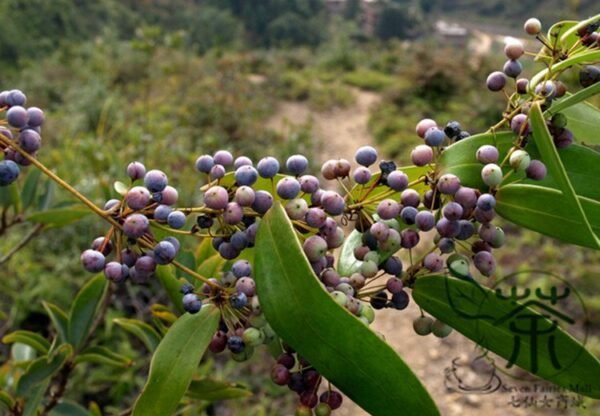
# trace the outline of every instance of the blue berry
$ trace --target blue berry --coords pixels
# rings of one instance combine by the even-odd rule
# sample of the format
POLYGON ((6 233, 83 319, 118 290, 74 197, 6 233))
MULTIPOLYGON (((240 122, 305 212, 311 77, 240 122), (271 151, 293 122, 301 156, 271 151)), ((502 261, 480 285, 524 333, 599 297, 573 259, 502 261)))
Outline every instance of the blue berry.
POLYGON ((260 176, 267 179, 275 177, 279 170, 280 166, 278 161, 273 157, 269 156, 261 159, 257 165, 257 170, 260 176))
POLYGON ((253 167, 248 165, 245 165, 240 167, 236 170, 234 174, 237 184, 241 186, 241 185, 250 186, 254 184, 258 178, 258 174, 257 170, 253 167))
POLYGON ((449 203, 445 205, 443 209, 443 216, 449 220, 454 221, 458 220, 462 217, 463 213, 463 209, 461 205, 459 203, 455 202, 449 202, 449 203))
POLYGON ((394 256, 392 256, 384 263, 383 267, 385 272, 391 275, 395 276, 399 276, 402 274, 403 266, 401 261, 398 257, 394 256))
POLYGON ((204 202, 208 208, 218 210, 226 208, 229 198, 228 193, 226 189, 220 186, 213 186, 207 190, 204 195, 204 202))
POLYGON ((21 131, 19 135, 19 144, 27 153, 32 154, 41 148, 41 136, 35 131, 31 129, 26 129, 21 131))
POLYGON ((239 260, 234 263, 231 268, 232 273, 238 278, 244 277, 247 276, 251 276, 252 269, 250 263, 246 260, 239 260))
POLYGON ((283 199, 292 199, 296 197, 300 192, 300 184, 295 178, 291 177, 285 177, 278 181, 276 188, 277 194, 283 199))
POLYGON ((514 60, 510 59, 505 62, 503 69, 504 74, 512 78, 515 78, 521 74, 523 68, 521 63, 517 60, 514 60))
POLYGON ((483 211, 488 211, 493 209, 496 205, 496 200, 494 196, 490 194, 486 193, 487 194, 483 194, 478 198, 477 203, 477 208, 483 211))
POLYGON ((286 167, 289 172, 294 175, 300 175, 307 169, 308 165, 308 161, 306 157, 302 155, 298 154, 289 157, 286 162, 286 167))
POLYGON ((403 222, 409 225, 415 224, 416 217, 418 213, 417 209, 411 206, 407 206, 402 209, 400 213, 400 217, 402 218, 403 222))
POLYGON ((184 295, 195 292, 194 291, 194 286, 188 283, 185 283, 180 287, 179 292, 184 295))
POLYGON ((261 190, 255 191, 255 200, 252 205, 252 209, 256 211, 257 213, 262 214, 266 213, 271 207, 273 203, 273 197, 269 192, 261 190))
POLYGON ((342 214, 345 208, 345 201, 341 195, 334 191, 324 191, 321 196, 320 203, 323 209, 328 213, 332 215, 338 215, 342 214))
POLYGON ((459 223, 460 227, 460 231, 456 237, 459 240, 466 240, 470 238, 475 232, 475 228, 472 222, 471 222, 467 220, 460 220, 459 223))
POLYGON ((410 301, 410 298, 408 294, 403 290, 401 291, 393 294, 391 300, 389 307, 390 306, 396 309, 401 310, 405 309, 408 305, 410 301))
POLYGON ((40 109, 37 107, 31 107, 27 109, 28 117, 28 125, 31 127, 39 127, 43 124, 44 120, 44 112, 40 109))
POLYGON ((455 250, 455 245, 454 241, 450 238, 441 238, 438 243, 438 248, 439 248, 441 252, 446 254, 451 252, 455 250))
POLYGON ((487 79, 486 84, 489 90, 494 92, 502 90, 506 84, 506 77, 504 73, 497 71, 490 73, 487 79))
POLYGON ((167 217, 167 222, 170 227, 176 229, 180 229, 184 227, 186 222, 186 216, 183 212, 179 211, 172 211, 167 217))
POLYGON ((444 132, 446 136, 452 139, 456 139, 459 135, 461 132, 461 126, 459 122, 455 121, 449 121, 446 125, 444 129, 444 132))
POLYGON ((213 157, 209 155, 201 155, 196 161, 195 165, 197 170, 203 173, 209 173, 211 169, 215 164, 213 157))
POLYGON ((0 162, 0 186, 6 186, 10 184, 15 181, 18 177, 20 173, 20 169, 18 165, 14 161, 10 160, 4 160, 0 162))
POLYGON ((253 164, 251 159, 245 156, 239 156, 241 157, 237 157, 234 162, 234 169, 236 169, 236 170, 242 166, 252 166, 253 164))
POLYGON ((163 265, 171 263, 176 257, 177 251, 173 244, 167 241, 161 241, 154 247, 153 251, 155 262, 158 264, 163 265))
POLYGON ((230 301, 231 306, 236 309, 240 309, 246 306, 248 302, 248 299, 246 294, 242 292, 238 292, 231 296, 230 301))
POLYGON ((25 94, 20 90, 16 89, 12 89, 14 90, 9 91, 7 96, 6 99, 7 104, 11 106, 23 106, 26 104, 27 98, 25 94))
POLYGON ((439 146, 443 143, 446 138, 445 132, 436 127, 432 127, 426 131, 424 138, 426 144, 430 146, 435 147, 439 146))
POLYGON ((245 348, 245 344, 240 336, 234 335, 235 336, 230 336, 227 341, 227 348, 233 353, 239 353, 243 352, 245 348))
POLYGON ((404 173, 400 171, 396 170, 397 171, 390 172, 387 177, 387 185, 392 189, 399 192, 403 191, 407 188, 409 181, 408 176, 404 173))
POLYGON ((184 310, 189 313, 192 314, 199 312, 202 307, 202 302, 195 293, 188 293, 183 296, 183 302, 182 300, 184 310))
POLYGON ((111 281, 116 283, 120 283, 126 280, 129 275, 129 268, 125 265, 114 261, 106 264, 104 268, 104 274, 107 279, 111 281))
POLYGON ((419 230, 424 231, 428 231, 432 229, 435 225, 435 216, 429 211, 420 211, 416 214, 415 219, 415 223, 419 230))
POLYGON ((236 250, 240 251, 247 247, 248 245, 248 239, 246 233, 242 231, 235 231, 237 232, 233 233, 230 239, 230 243, 236 250))
POLYGON ((355 159, 357 163, 363 166, 368 167, 376 162, 378 156, 376 151, 373 147, 369 146, 363 146, 358 149, 355 154, 355 159))
POLYGON ((303 175, 300 179, 301 188, 302 192, 308 193, 311 194, 319 190, 319 180, 315 176, 309 175, 303 175))
POLYGON ((177 252, 179 251, 180 247, 180 243, 178 239, 172 236, 167 236, 169 237, 164 238, 163 242, 164 241, 171 243, 177 252))
POLYGON ((442 218, 436 223, 436 228, 440 236, 448 238, 454 238, 459 234, 460 230, 460 225, 458 221, 451 221, 446 218, 442 218))
POLYGON ((360 166, 354 170, 352 177, 357 184, 365 185, 364 184, 368 183, 371 178, 372 175, 369 169, 363 166, 360 166))
POLYGON ((168 185, 168 181, 167 177, 165 173, 159 170, 149 170, 144 177, 144 184, 150 192, 161 192, 168 185))
POLYGON ((140 210, 144 208, 149 204, 150 200, 150 194, 148 190, 144 187, 140 186, 135 186, 128 191, 125 197, 125 201, 130 208, 134 210, 140 210))
POLYGON ((226 172, 226 171, 225 167, 219 164, 216 164, 210 169, 209 174, 212 180, 213 179, 220 179, 224 177, 226 172))

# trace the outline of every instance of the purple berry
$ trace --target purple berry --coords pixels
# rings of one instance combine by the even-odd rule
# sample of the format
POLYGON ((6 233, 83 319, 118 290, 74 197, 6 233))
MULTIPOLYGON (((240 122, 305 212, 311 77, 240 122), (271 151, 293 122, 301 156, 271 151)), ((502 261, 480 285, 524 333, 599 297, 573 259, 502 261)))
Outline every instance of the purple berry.
POLYGON ((253 185, 258 179, 258 174, 257 170, 253 167, 248 165, 245 165, 238 168, 234 173, 235 179, 238 185, 243 186, 241 185, 249 186, 253 185))
POLYGON ((289 218, 293 220, 303 220, 308 212, 308 204, 304 199, 300 198, 295 199, 291 200, 285 205, 286 212, 289 218))
POLYGON ((125 220, 123 224, 123 231, 129 238, 136 239, 143 236, 148 230, 149 226, 149 222, 147 217, 141 214, 135 213, 128 216, 125 220))
POLYGON ((241 157, 237 157, 234 162, 234 169, 236 169, 236 170, 242 166, 252 166, 253 164, 252 160, 249 158, 245 156, 239 156, 241 157))
POLYGON ((225 167, 219 164, 216 164, 210 169, 209 174, 212 180, 224 178, 226 171, 225 167))
POLYGON ((325 256, 325 254, 327 251, 327 244, 326 240, 319 236, 315 235, 307 238, 304 242, 303 247, 305 253, 308 258, 310 262, 316 262, 325 256))
POLYGON ((419 211, 416 215, 415 219, 415 223, 419 230, 424 231, 428 231, 432 229, 435 225, 435 216, 429 211, 419 211))
POLYGON ((433 150, 430 146, 426 145, 418 145, 412 150, 411 155, 411 160, 414 165, 419 166, 425 166, 433 161, 433 150))
POLYGON ((125 265, 114 261, 106 264, 104 268, 104 274, 107 279, 111 281, 116 283, 120 283, 124 281, 128 277, 129 273, 129 268, 125 265))
POLYGON ((455 221, 460 219, 462 217, 463 213, 463 208, 459 203, 455 202, 450 202, 445 205, 443 209, 443 213, 444 217, 451 221, 455 221))
POLYGON ((174 229, 180 229, 184 227, 186 222, 186 216, 183 212, 179 211, 172 211, 167 217, 167 222, 170 227, 174 229))
POLYGON ((0 186, 6 186, 10 184, 15 181, 18 177, 20 173, 20 169, 18 165, 14 161, 10 160, 2 160, 0 163, 0 186))
POLYGON ((439 254, 435 253, 430 253, 424 258, 423 263, 424 267, 428 269, 429 271, 434 272, 438 272, 442 270, 444 266, 444 260, 439 254))
POLYGON ((319 180, 315 176, 309 175, 303 175, 300 179, 299 178, 302 192, 308 193, 311 194, 315 192, 319 189, 319 180))
POLYGON ((377 161, 378 156, 377 151, 373 147, 369 146, 363 146, 358 149, 355 154, 355 159, 357 163, 365 167, 369 167, 377 161))
POLYGON ((326 223, 327 216, 324 210, 317 207, 313 207, 308 209, 306 213, 305 220, 307 224, 311 227, 317 228, 321 228, 326 223))
POLYGON ((419 137, 424 138, 426 133, 429 129, 433 127, 437 127, 437 123, 434 120, 426 118, 421 120, 420 120, 416 126, 416 132, 419 137))
POLYGON ((80 259, 84 269, 92 273, 97 273, 103 270, 105 266, 105 256, 101 252, 90 249, 87 249, 81 254, 80 259))
POLYGON ((415 247, 419 242, 420 238, 418 232, 412 229, 406 229, 401 231, 401 247, 409 249, 415 247))
POLYGON ((436 228, 440 236, 448 238, 454 238, 459 234, 460 230, 460 225, 458 221, 451 221, 446 218, 442 218, 437 221, 436 228))
POLYGON ((233 164, 233 160, 234 160, 232 155, 229 151, 223 150, 218 150, 213 156, 214 162, 221 165, 225 166, 229 166, 233 164))
POLYGON ((260 176, 267 179, 275 177, 279 170, 280 166, 278 161, 273 157, 269 156, 261 159, 257 165, 257 170, 260 176))
POLYGON ((401 261, 399 258, 395 256, 391 256, 391 257, 387 259, 383 266, 385 272, 391 275, 395 276, 399 276, 401 275, 403 270, 403 266, 401 261))
POLYGON ((403 285, 402 280, 396 277, 392 277, 387 280, 386 284, 386 288, 391 294, 395 294, 401 292, 403 289, 403 285))
POLYGON ((27 98, 25 94, 20 90, 18 89, 14 89, 10 91, 9 90, 7 97, 6 96, 6 101, 9 106, 23 106, 26 104, 27 98))
POLYGON ((171 263, 175 259, 177 252, 176 248, 170 242, 166 241, 161 241, 154 247, 153 252, 155 261, 157 264, 164 265, 171 263))
POLYGON ((458 190, 454 195, 454 201, 458 203, 462 206, 464 210, 469 210, 475 207, 477 202, 478 195, 478 191, 472 188, 462 186, 458 190))
POLYGON ((459 221, 460 229, 459 234, 455 237, 459 240, 466 240, 470 238, 475 232, 475 228, 473 224, 473 223, 468 220, 461 220, 459 221))
POLYGON ((417 209, 411 206, 406 206, 401 210, 400 214, 400 218, 401 217, 404 223, 410 225, 415 224, 415 220, 418 213, 417 209))
POLYGON ((503 71, 508 77, 515 78, 521 74, 523 68, 521 63, 517 60, 510 59, 505 62, 505 63, 503 67, 503 71))
POLYGON ((204 195, 204 202, 208 208, 218 210, 223 209, 227 206, 228 200, 228 193, 226 189, 220 186, 213 186, 207 190, 204 195))
POLYGON ((506 83, 506 77, 504 73, 498 71, 494 71, 487 77, 486 84, 488 89, 495 92, 503 89, 506 83))
POLYGON ((400 171, 396 170, 397 171, 390 172, 387 176, 387 185, 392 189, 399 192, 403 191, 407 188, 409 181, 408 176, 404 173, 400 171))
MULTIPOLYGON (((528 116, 524 114, 516 114, 511 121, 511 128, 515 134, 522 136, 526 136, 531 132, 531 128, 528 121, 528 116)), ((495 163, 494 161, 490 163, 495 163)))
POLYGON ((144 187, 140 186, 135 186, 128 191, 125 197, 125 201, 130 208, 134 210, 140 210, 144 208, 149 204, 150 200, 150 194, 148 190, 144 187))
POLYGON ((526 174, 528 178, 535 180, 542 180, 546 177, 547 173, 547 169, 543 162, 536 160, 532 160, 526 170, 526 174))
POLYGON ((408 294, 404 291, 400 291, 400 292, 393 294, 391 300, 391 304, 390 306, 396 309, 401 310, 406 309, 410 301, 410 298, 408 294))
POLYGON ((569 129, 564 128, 559 130, 558 134, 555 134, 553 137, 554 142, 557 148, 560 149, 568 147, 569 145, 573 143, 574 139, 573 134, 569 129))
POLYGON ((480 196, 477 201, 477 208, 483 211, 487 211, 491 210, 495 207, 496 203, 496 200, 494 196, 490 194, 486 193, 481 195, 480 196))
POLYGON ((496 215, 494 209, 484 210, 481 209, 477 207, 473 212, 473 216, 477 222, 482 223, 488 223, 492 221, 496 215))
POLYGON ((252 205, 252 209, 258 213, 263 214, 267 212, 271 207, 273 203, 273 198, 269 192, 260 190, 255 192, 255 200, 252 205))
POLYGON ((516 85, 517 93, 521 94, 526 94, 527 92, 529 81, 529 80, 525 78, 521 78, 516 81, 516 85))
POLYGON ((400 197, 400 201, 402 205, 416 208, 419 206, 420 202, 420 196, 418 192, 413 189, 406 189, 401 193, 400 197))
POLYGON ((19 144, 27 153, 32 154, 40 149, 42 140, 40 135, 35 131, 31 129, 26 129, 21 131, 19 135, 19 144))
POLYGON ((177 202, 178 198, 178 193, 176 189, 171 186, 166 186, 164 190, 161 193, 161 203, 167 205, 173 205, 177 202))
POLYGON ((461 185, 459 179, 456 175, 452 174, 444 174, 439 178, 437 186, 438 189, 441 193, 449 195, 453 195, 457 192, 461 185))
POLYGON ((300 192, 300 184, 295 178, 287 176, 289 177, 285 177, 278 181, 276 188, 277 193, 280 198, 288 200, 295 198, 300 192))
POLYGON ((254 203, 255 199, 255 191, 251 187, 247 186, 241 186, 237 188, 234 197, 234 201, 243 207, 250 207, 254 203))
POLYGON ((476 157, 478 161, 484 164, 495 163, 497 162, 499 157, 499 153, 497 148, 491 145, 483 145, 478 149, 476 153, 476 157))
POLYGON ((426 144, 430 146, 435 147, 439 146, 443 143, 446 138, 445 132, 437 127, 432 127, 426 131, 424 138, 426 144))
POLYGON ((353 180, 358 184, 364 185, 364 184, 368 183, 371 178, 372 175, 369 169, 363 166, 359 166, 361 167, 356 168, 353 173, 353 180))
POLYGON ((135 161, 128 164, 127 169, 127 174, 133 182, 134 181, 141 179, 145 176, 146 172, 146 168, 145 167, 142 163, 135 161))
POLYGON ((321 196, 320 203, 324 210, 331 215, 338 215, 342 214, 345 208, 345 201, 341 195, 334 191, 324 191, 321 196))
POLYGON ((21 106, 16 105, 10 108, 6 113, 6 119, 10 125, 15 128, 19 128, 19 129, 23 128, 27 125, 28 119, 28 114, 26 109, 21 106))
POLYGON ((400 205, 395 201, 391 199, 385 199, 378 204, 376 211, 380 218, 384 220, 388 220, 394 218, 398 216, 400 212, 400 205))
POLYGON ((476 253, 474 257, 474 264, 477 269, 485 276, 491 276, 495 271, 496 267, 496 263, 494 258, 490 252, 486 251, 481 251, 476 253))

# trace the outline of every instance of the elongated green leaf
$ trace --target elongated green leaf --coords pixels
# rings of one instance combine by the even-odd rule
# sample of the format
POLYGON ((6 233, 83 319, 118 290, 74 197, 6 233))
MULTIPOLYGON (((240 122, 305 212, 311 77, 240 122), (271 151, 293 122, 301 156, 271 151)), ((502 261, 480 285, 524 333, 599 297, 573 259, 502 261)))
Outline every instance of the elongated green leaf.
POLYGON ((214 277, 217 273, 221 271, 226 262, 226 260, 222 258, 219 254, 216 254, 202 261, 197 268, 197 272, 201 275, 209 278, 214 277))
POLYGON ((280 204, 275 204, 261 222, 258 232, 256 246, 256 274, 257 292, 260 297, 263 310, 270 324, 279 336, 303 356, 324 376, 364 409, 373 415, 390 415, 390 409, 402 409, 402 413, 423 415, 438 414, 434 403, 419 381, 394 350, 346 310, 334 302, 317 281, 299 243, 292 226, 280 204))
POLYGON ((43 224, 52 227, 61 227, 77 221, 92 213, 89 209, 81 207, 69 207, 67 208, 58 208, 39 212, 35 212, 27 216, 25 220, 35 223, 43 224))
POLYGON ((37 206, 39 211, 43 211, 48 209, 52 203, 54 196, 56 185, 54 181, 48 178, 46 181, 46 184, 44 188, 44 194, 42 194, 38 200, 37 206))
POLYGON ((187 391, 186 396, 196 400, 201 400, 213 402, 214 401, 240 398, 252 396, 252 392, 242 385, 241 384, 207 378, 204 378, 199 380, 193 380, 190 385, 187 391))
POLYGON ((600 240, 596 235, 591 226, 574 189, 566 172, 555 145, 545 123, 539 103, 534 103, 529 113, 533 137, 537 147, 547 168, 557 183, 559 189, 562 193, 563 199, 562 203, 566 203, 572 210, 571 216, 585 225, 584 231, 588 236, 591 241, 595 241, 595 248, 600 249, 600 240))
POLYGON ((15 403, 14 399, 10 396, 7 392, 0 390, 0 408, 1 410, 3 406, 6 410, 12 409, 14 407, 15 403))
POLYGON ((154 352, 160 342, 161 338, 157 331, 149 325, 144 322, 138 320, 132 319, 119 318, 112 321, 141 340, 150 352, 154 352))
POLYGON ((38 410, 44 398, 47 389, 51 381, 47 379, 42 382, 37 384, 30 390, 25 398, 24 403, 23 416, 38 416, 39 414, 38 410))
MULTIPOLYGON (((518 354, 514 354, 517 333, 513 330, 517 321, 521 329, 525 323, 535 319, 539 329, 553 327, 553 322, 530 307, 536 303, 529 301, 524 304, 519 303, 510 298, 499 297, 489 289, 474 285, 466 281, 442 276, 418 277, 412 292, 413 297, 420 307, 487 349, 514 363, 524 369, 567 389, 577 386, 589 386, 592 391, 579 393, 600 399, 600 386, 597 381, 600 370, 600 361, 592 355, 575 339, 558 327, 553 332, 536 336, 520 336, 518 354), (553 345, 549 347, 551 341, 553 345)), ((559 324, 564 323, 559 316, 559 324)), ((549 315, 555 317, 551 311, 549 315)))
POLYGON ((88 362, 119 367, 128 367, 132 364, 132 360, 120 354, 116 353, 105 347, 99 346, 96 346, 87 348, 75 357, 75 363, 83 363, 88 362))
POLYGON ((574 94, 567 94, 567 97, 560 99, 553 103, 551 107, 547 110, 545 112, 546 115, 552 115, 561 112, 566 109, 582 102, 586 100, 591 97, 600 93, 600 83, 595 83, 590 86, 583 89, 574 94))
POLYGON ((189 386, 194 372, 212 337, 218 326, 220 315, 218 308, 208 304, 198 313, 193 315, 187 314, 182 315, 173 325, 162 340, 152 358, 148 379, 141 394, 136 401, 133 412, 133 416, 161 416, 173 414, 189 386))
POLYGON ((63 400, 52 409, 49 414, 51 416, 90 416, 91 412, 86 409, 78 404, 71 401, 63 400))
MULTIPOLYGON (((562 202, 563 198, 562 194, 555 189, 539 187, 534 185, 521 185, 511 184, 501 188, 496 195, 497 200, 496 211, 504 218, 516 224, 566 242, 596 249, 596 241, 591 238, 586 226, 578 217, 573 215, 572 209, 562 202)), ((588 216, 592 221, 592 228, 596 233, 600 233, 600 203, 580 196, 579 200, 588 216)))
POLYGON ((362 261, 356 259, 354 255, 354 249, 362 244, 362 234, 354 229, 346 239, 342 247, 342 250, 339 258, 337 270, 341 276, 349 276, 359 270, 362 263, 362 261))
POLYGON ((50 348, 50 342, 40 335, 36 333, 30 331, 22 330, 17 330, 3 337, 2 340, 3 343, 8 344, 19 342, 28 345, 33 348, 37 351, 42 354, 47 354, 50 348))
POLYGON ((17 385, 17 395, 21 397, 25 397, 38 385, 48 380, 60 370, 72 353, 72 347, 66 344, 59 347, 55 353, 51 356, 43 356, 31 362, 26 371, 20 378, 17 385))
POLYGON ((20 212, 19 206, 20 202, 19 203, 20 197, 18 191, 16 182, 14 182, 9 185, 1 189, 0 196, 0 206, 7 208, 11 206, 15 206, 15 212, 20 212))
POLYGON ((23 187, 21 194, 21 198, 23 205, 23 209, 25 210, 32 205, 35 200, 38 188, 39 180, 41 175, 41 171, 37 169, 33 169, 28 174, 23 187))
POLYGON ((179 291, 183 283, 176 278, 175 269, 171 264, 167 266, 161 266, 157 267, 156 274, 157 278, 161 283, 166 291, 169 298, 179 312, 183 312, 182 296, 179 291))
MULTIPOLYGON (((552 66, 551 69, 552 73, 557 73, 575 65, 594 62, 600 60, 600 51, 592 49, 581 53, 579 53, 557 63, 552 66)), ((532 77, 528 85, 528 91, 533 92, 538 84, 544 80, 549 70, 548 69, 544 69, 532 77)))
POLYGON ((52 322, 57 332, 58 337, 61 342, 67 342, 68 338, 68 326, 69 326, 67 314, 63 310, 57 306, 51 303, 43 301, 42 303, 52 322))
POLYGON ((90 328, 94 319, 98 305, 100 304, 108 286, 108 282, 104 276, 100 274, 94 277, 84 285, 77 295, 72 305, 69 315, 68 340, 77 350, 81 347, 87 337, 90 328))
MULTIPOLYGON (((588 145, 600 145, 600 139, 596 129, 600 122, 600 110, 596 107, 586 102, 581 102, 560 111, 567 117, 567 128, 572 132, 576 142, 588 145)), ((600 86, 599 82, 593 86, 600 86)))

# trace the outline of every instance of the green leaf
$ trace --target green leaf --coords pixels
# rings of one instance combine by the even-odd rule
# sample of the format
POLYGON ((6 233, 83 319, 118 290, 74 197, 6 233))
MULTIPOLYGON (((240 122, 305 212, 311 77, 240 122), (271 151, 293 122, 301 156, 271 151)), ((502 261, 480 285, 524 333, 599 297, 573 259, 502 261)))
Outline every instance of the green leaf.
POLYGON ((127 193, 129 189, 129 188, 127 185, 120 181, 115 181, 113 185, 114 188, 116 192, 122 196, 125 196, 127 193))
POLYGON ((534 103, 529 112, 530 120, 532 127, 532 133, 535 144, 541 155, 541 159, 546 165, 548 171, 552 176, 558 185, 558 189, 562 192, 563 201, 555 201, 555 203, 565 204, 570 207, 572 211, 571 216, 584 225, 583 232, 587 234, 589 239, 596 242, 595 248, 600 248, 600 240, 593 231, 591 226, 574 189, 566 172, 555 145, 544 120, 539 103, 534 103))
POLYGON ((174 266, 169 265, 167 266, 158 266, 156 270, 156 276, 166 291, 169 298, 179 312, 183 312, 182 295, 179 291, 183 283, 176 278, 174 266))
POLYGON ((342 247, 342 250, 338 262, 337 272, 342 276, 349 276, 358 271, 363 262, 355 258, 354 253, 355 248, 362 245, 362 233, 354 229, 346 239, 342 247))
POLYGON ((100 346, 96 346, 87 348, 75 357, 75 364, 88 362, 125 368, 130 366, 134 362, 130 359, 120 354, 116 353, 105 347, 100 346))
POLYGON ((141 394, 134 405, 133 416, 161 416, 173 414, 191 382, 193 374, 213 335, 217 328, 220 317, 219 309, 211 305, 205 305, 198 314, 183 314, 169 330, 159 345, 153 356, 147 381, 141 394))
POLYGON ((46 391, 50 383, 49 378, 47 380, 35 385, 28 393, 24 401, 24 407, 22 415, 25 416, 38 416, 39 414, 38 409, 43 400, 45 396, 46 391))
POLYGON ((61 208, 57 208, 49 210, 36 212, 29 214, 25 220, 35 223, 43 224, 52 227, 61 227, 70 224, 79 220, 91 213, 89 209, 78 206, 72 206, 74 207, 61 208))
POLYGON ((161 337, 156 330, 144 322, 133 319, 118 318, 113 320, 113 322, 121 327, 141 340, 150 352, 154 352, 160 342, 161 337))
MULTIPOLYGON (((496 195, 497 203, 495 209, 500 216, 518 225, 569 243, 596 249, 596 240, 591 237, 586 224, 583 224, 579 216, 573 214, 573 210, 563 202, 563 196, 560 191, 550 188, 546 188, 534 185, 519 185, 511 184, 500 188, 496 195)), ((593 231, 600 234, 600 202, 579 196, 579 201, 590 219, 593 231)))
POLYGON ((600 60, 600 50, 591 49, 574 55, 553 65, 550 69, 546 69, 539 71, 536 75, 532 77, 528 85, 529 92, 533 92, 536 86, 545 79, 549 70, 554 74, 559 73, 570 67, 578 64, 591 63, 600 60))
POLYGON ((199 274, 208 278, 215 277, 216 274, 221 271, 226 262, 226 260, 222 258, 219 254, 216 254, 202 261, 197 268, 197 271, 199 274))
POLYGON ((8 344, 19 342, 28 345, 33 348, 37 351, 42 354, 47 354, 50 348, 50 342, 40 335, 36 333, 30 331, 22 330, 17 330, 3 337, 2 340, 3 343, 8 344))
POLYGON ((78 404, 71 401, 63 400, 52 409, 49 414, 51 416, 90 416, 91 412, 86 409, 78 404))
MULTIPOLYGON (((421 308, 463 334, 485 348, 510 361, 515 341, 515 332, 511 330, 511 324, 535 316, 539 323, 539 328, 547 328, 553 325, 551 321, 528 306, 529 302, 524 305, 511 299, 498 296, 491 290, 466 281, 442 276, 426 276, 417 279, 412 292, 413 297, 421 308)), ((549 336, 543 337, 524 336, 520 337, 520 349, 514 362, 520 367, 560 386, 568 389, 575 385, 591 387, 592 391, 579 393, 600 399, 600 387, 597 382, 600 372, 600 361, 586 350, 579 342, 558 327, 552 333, 557 357, 553 356, 546 344, 549 336), (530 357, 537 357, 537 369, 535 372, 535 361, 530 357), (532 339, 537 339, 539 346, 532 343, 532 339), (556 357, 560 366, 555 367, 556 357)))
POLYGON ((16 182, 14 182, 9 185, 2 188, 2 192, 0 192, 0 205, 5 208, 7 208, 11 206, 15 206, 15 212, 20 212, 19 207, 20 203, 19 201, 20 199, 18 191, 16 182))
POLYGON ((197 400, 202 400, 212 402, 222 400, 234 399, 252 396, 252 392, 243 385, 209 378, 205 378, 198 380, 193 380, 188 389, 186 395, 190 398, 197 400))
POLYGON ((7 392, 0 390, 0 409, 1 409, 3 405, 7 410, 13 408, 15 404, 14 400, 7 392))
POLYGON ((590 86, 583 89, 574 94, 567 93, 567 96, 555 101, 549 109, 545 111, 545 115, 552 115, 560 112, 568 108, 580 103, 597 94, 600 93, 600 83, 595 83, 590 86))
POLYGON ((56 187, 55 182, 48 178, 46 182, 44 193, 38 200, 38 210, 41 211, 47 210, 50 206, 54 198, 54 194, 56 187))
MULTIPOLYGON (((187 250, 181 250, 177 255, 177 260, 182 264, 188 268, 192 270, 196 270, 196 260, 194 255, 191 251, 187 250)), ((175 272, 176 278, 185 278, 189 274, 176 267, 175 272)))
POLYGON ((59 339, 62 343, 67 342, 68 338, 68 330, 69 324, 67 315, 62 309, 55 305, 51 303, 43 301, 42 303, 52 322, 57 332, 59 339))
MULTIPOLYGON (((600 139, 597 131, 597 127, 600 122, 600 110, 594 106, 586 102, 581 102, 562 110, 561 113, 567 117, 567 127, 573 134, 574 138, 577 142, 586 144, 587 145, 600 145, 600 139)), ((596 87, 600 88, 600 83, 597 83, 588 88, 596 87)))
POLYGON ((37 169, 33 169, 28 174, 23 187, 21 194, 21 198, 23 205, 23 209, 25 210, 32 205, 35 199, 37 193, 39 181, 41 175, 41 171, 37 169))
POLYGON ((401 359, 394 350, 346 310, 334 302, 317 281, 303 252, 292 225, 280 204, 274 204, 259 226, 256 245, 256 275, 257 290, 265 316, 276 333, 304 357, 322 374, 355 402, 372 415, 390 415, 390 409, 402 409, 404 413, 421 415, 438 414, 434 403, 418 379, 401 359))
POLYGON ((77 349, 81 348, 88 335, 89 330, 95 317, 98 305, 100 304, 108 286, 108 282, 104 276, 100 274, 92 278, 84 285, 75 298, 70 311, 69 316, 68 338, 70 343, 77 349))
POLYGON ((70 345, 66 344, 59 347, 55 353, 49 357, 47 356, 42 356, 31 362, 24 374, 19 379, 17 386, 17 395, 20 397, 27 397, 29 393, 33 391, 38 385, 47 381, 58 372, 65 363, 72 353, 73 349, 70 345))

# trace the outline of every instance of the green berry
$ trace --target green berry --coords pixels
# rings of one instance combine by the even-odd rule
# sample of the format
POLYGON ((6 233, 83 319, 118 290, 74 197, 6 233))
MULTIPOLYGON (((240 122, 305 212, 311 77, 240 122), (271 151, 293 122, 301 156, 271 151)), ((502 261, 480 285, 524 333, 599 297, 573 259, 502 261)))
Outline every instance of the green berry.
POLYGON ((447 337, 452 331, 452 328, 441 321, 436 319, 433 323, 431 329, 433 333, 436 337, 443 338, 447 337))
POLYGON ((528 167, 531 161, 529 154, 523 150, 519 149, 512 152, 509 159, 509 163, 512 168, 516 171, 525 171, 528 167))
POLYGON ((493 187, 499 185, 502 181, 503 176, 501 168, 495 164, 492 163, 485 165, 481 172, 481 176, 484 183, 488 186, 493 187))
POLYGON ((424 336, 429 335, 432 331, 432 327, 434 322, 432 318, 424 316, 420 316, 413 321, 413 327, 415 332, 419 335, 424 336))
POLYGON ((244 330, 242 335, 242 339, 247 346, 254 347, 260 345, 264 342, 265 338, 264 333, 260 330, 256 328, 251 327, 244 330))
POLYGON ((320 403, 314 408, 315 416, 328 416, 330 415, 332 411, 330 407, 327 403, 320 403))

